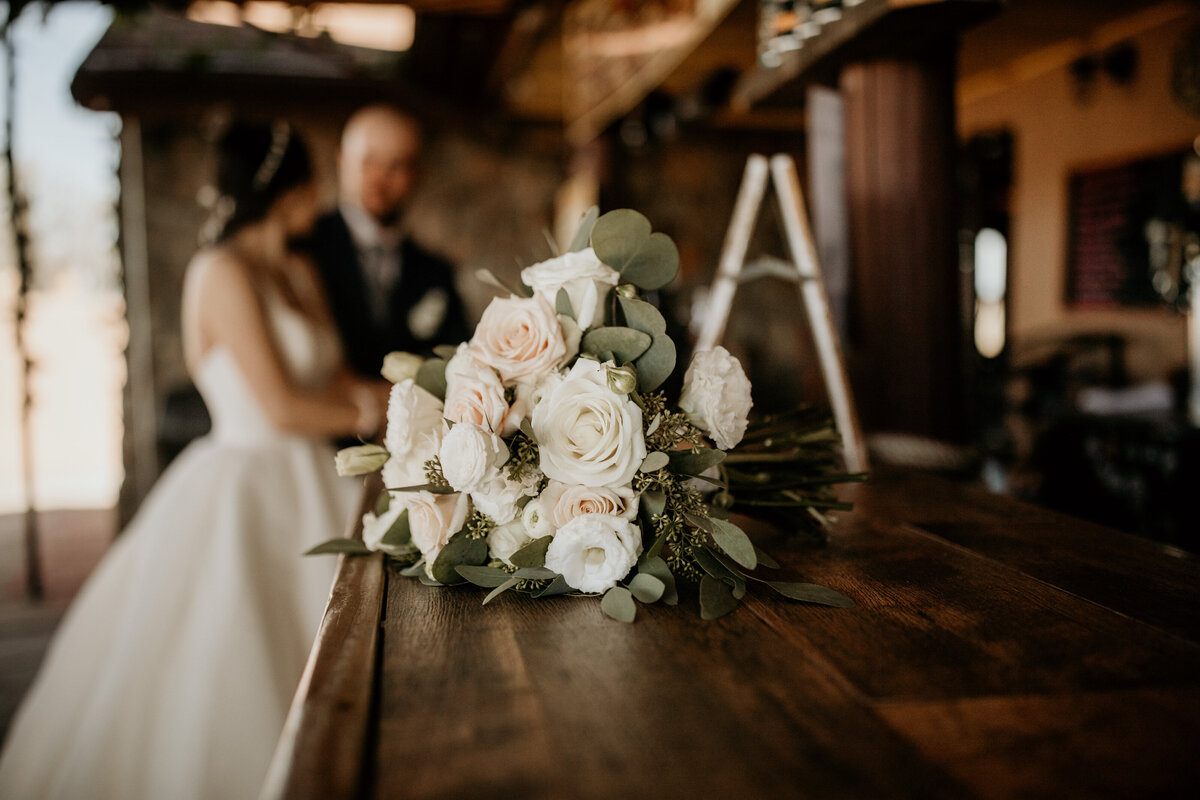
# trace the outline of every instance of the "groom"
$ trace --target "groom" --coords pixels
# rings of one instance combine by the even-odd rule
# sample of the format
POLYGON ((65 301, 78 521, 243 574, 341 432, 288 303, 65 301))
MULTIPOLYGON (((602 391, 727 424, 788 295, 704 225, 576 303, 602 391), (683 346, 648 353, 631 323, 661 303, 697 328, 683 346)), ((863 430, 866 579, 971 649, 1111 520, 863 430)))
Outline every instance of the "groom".
POLYGON ((311 239, 311 253, 319 269, 351 370, 362 376, 378 378, 385 354, 395 349, 425 354, 436 344, 456 344, 468 338, 470 333, 449 263, 419 247, 402 229, 405 207, 417 175, 417 162, 421 146, 420 129, 414 118, 394 107, 374 104, 355 112, 344 126, 338 158, 339 207, 318 220, 311 239))

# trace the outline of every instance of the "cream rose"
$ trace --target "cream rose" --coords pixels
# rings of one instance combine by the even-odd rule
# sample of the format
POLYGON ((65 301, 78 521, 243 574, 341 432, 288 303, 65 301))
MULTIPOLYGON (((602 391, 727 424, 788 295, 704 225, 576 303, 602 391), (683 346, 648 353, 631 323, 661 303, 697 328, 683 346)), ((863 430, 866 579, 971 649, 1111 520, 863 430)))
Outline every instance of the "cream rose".
POLYGON ((508 523, 494 527, 487 537, 487 541, 491 557, 510 565, 512 555, 533 540, 522 521, 517 518, 508 523))
POLYGON ((747 428, 749 411, 752 407, 751 385, 739 361, 720 345, 712 349, 696 352, 687 370, 679 405, 691 422, 710 435, 718 448, 728 450, 740 442, 747 428))
POLYGON ((575 518, 558 530, 547 551, 545 562, 547 568, 559 573, 570 586, 583 592, 604 592, 613 586, 633 569, 642 550, 640 532, 630 521, 609 515, 586 514, 575 518))
POLYGON ((603 319, 603 303, 609 289, 619 283, 620 275, 597 258, 592 248, 577 252, 571 252, 525 268, 521 273, 521 280, 534 291, 535 295, 543 298, 554 308, 559 290, 565 288, 579 328, 585 330, 603 319))
POLYGON ((558 367, 571 355, 563 328, 552 307, 542 297, 516 298, 494 298, 484 312, 470 343, 471 351, 480 361, 496 370, 505 386, 520 383, 536 383, 542 376, 558 367))
POLYGON ((646 456, 641 409, 626 395, 615 393, 608 388, 605 366, 581 357, 565 377, 533 409, 532 426, 540 451, 540 467, 547 476, 563 483, 587 486, 618 486, 628 484, 646 456))
POLYGON ((539 501, 548 511, 555 528, 561 528, 576 517, 586 514, 606 514, 633 521, 638 511, 638 499, 631 485, 612 487, 591 487, 565 484, 552 479, 539 497, 539 501))
POLYGON ((409 521, 412 540, 428 563, 432 563, 451 537, 464 526, 470 506, 468 495, 459 493, 449 494, 436 494, 426 491, 422 491, 393 497, 393 506, 400 498, 409 511, 409 521))
POLYGON ((486 489, 498 480, 503 480, 500 470, 509 457, 509 450, 501 438, 472 422, 459 422, 443 437, 439 452, 442 474, 454 489, 460 492, 473 492, 486 489))
POLYGON ((505 389, 496 371, 480 361, 473 355, 468 345, 460 346, 455 356, 447 363, 446 374, 447 385, 444 412, 445 418, 453 422, 469 422, 507 437, 515 432, 520 422, 520 415, 511 420, 510 408, 505 398, 505 389))

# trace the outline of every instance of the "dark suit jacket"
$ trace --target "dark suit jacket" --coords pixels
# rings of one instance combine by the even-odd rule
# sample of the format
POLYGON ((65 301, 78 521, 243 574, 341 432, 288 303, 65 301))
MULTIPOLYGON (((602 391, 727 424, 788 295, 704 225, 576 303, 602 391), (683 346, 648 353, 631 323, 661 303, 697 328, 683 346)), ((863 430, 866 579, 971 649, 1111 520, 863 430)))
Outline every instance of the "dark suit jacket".
POLYGON ((393 350, 409 351, 426 356, 436 344, 457 344, 469 338, 471 332, 453 280, 453 269, 449 263, 419 247, 409 237, 403 241, 401 253, 401 275, 390 296, 388 319, 381 325, 374 321, 367 298, 367 285, 350 232, 341 214, 336 211, 319 218, 307 248, 319 270, 346 353, 347 362, 353 371, 364 377, 379 377, 384 355, 393 350), (409 327, 410 312, 423 300, 435 303, 439 293, 445 300, 445 313, 435 333, 419 338, 409 327))

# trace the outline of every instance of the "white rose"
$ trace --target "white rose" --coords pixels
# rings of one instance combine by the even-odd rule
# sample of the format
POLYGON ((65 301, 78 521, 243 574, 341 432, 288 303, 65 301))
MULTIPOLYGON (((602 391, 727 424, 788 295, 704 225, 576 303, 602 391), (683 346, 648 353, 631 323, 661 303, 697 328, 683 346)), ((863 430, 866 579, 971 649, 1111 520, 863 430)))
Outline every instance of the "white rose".
POLYGON ((588 486, 616 486, 628 484, 646 456, 641 409, 626 395, 615 393, 608 388, 605 366, 581 357, 567 374, 532 411, 532 427, 539 446, 541 470, 549 477, 564 483, 588 486))
POLYGON ((752 407, 751 385, 739 361, 720 345, 712 349, 696 352, 687 370, 679 405, 692 423, 710 435, 718 448, 728 450, 740 442, 747 428, 749 411, 752 407))
POLYGON ((525 526, 521 520, 515 519, 507 524, 494 527, 487 537, 488 546, 491 557, 510 565, 512 555, 533 540, 527 531, 525 526))
POLYGON ((604 592, 613 586, 633 568, 642 549, 640 531, 629 521, 609 515, 587 514, 575 518, 558 530, 547 551, 545 567, 559 573, 571 587, 583 592, 604 592))
POLYGON ((522 522, 529 536, 534 539, 554 534, 555 527, 553 521, 553 515, 549 510, 545 511, 540 497, 527 503, 522 512, 522 522))
POLYGON ((565 484, 552 479, 539 497, 539 501, 552 519, 554 527, 560 528, 576 517, 586 514, 606 514, 633 521, 638 511, 638 499, 631 485, 612 487, 591 487, 565 484))
POLYGON ((555 307, 559 289, 566 289, 579 328, 585 330, 601 320, 603 313, 603 303, 609 289, 619 283, 620 275, 597 258, 593 249, 589 248, 579 252, 571 252, 525 268, 521 273, 521 280, 534 291, 536 296, 544 297, 551 307, 555 307))
POLYGON ((386 354, 380 374, 387 380, 395 384, 408 379, 414 379, 425 360, 412 352, 393 351, 386 354))
POLYGON ((443 438, 439 452, 442 474, 454 489, 460 492, 472 492, 485 489, 501 478, 500 470, 509 457, 509 450, 501 438, 476 424, 469 422, 458 422, 443 438))
POLYGON ((436 397, 420 387, 410 378, 392 386, 389 399, 386 431, 384 444, 393 457, 405 457, 415 450, 428 451, 430 433, 437 439, 434 449, 435 454, 442 430, 443 404, 436 397))
POLYGON ((445 375, 447 384, 444 413, 445 418, 454 422, 470 422, 503 436, 510 436, 520 424, 520 416, 514 422, 510 418, 510 408, 505 398, 505 389, 497 372, 474 357, 468 345, 460 346, 455 356, 448 362, 445 375))
POLYGON ((406 509, 403 503, 393 499, 387 511, 378 516, 372 512, 368 512, 362 516, 362 538, 365 545, 372 551, 382 551, 395 555, 396 549, 382 546, 382 539, 406 509))
POLYGON ((460 493, 448 494, 436 494, 426 491, 396 495, 391 502, 395 505, 400 498, 409 511, 409 521, 412 540, 430 565, 452 536, 462 528, 469 512, 470 505, 468 496, 460 493))
POLYGON ((518 504, 522 497, 536 495, 536 486, 531 489, 528 483, 511 480, 510 478, 497 476, 496 480, 489 485, 471 493, 471 498, 477 509, 498 524, 505 524, 515 519, 520 511, 518 504))
POLYGON ((552 307, 542 297, 516 298, 494 298, 483 314, 470 344, 473 353, 480 361, 496 370, 505 386, 517 383, 536 383, 542 376, 558 367, 572 355, 568 350, 568 343, 562 326, 552 307))

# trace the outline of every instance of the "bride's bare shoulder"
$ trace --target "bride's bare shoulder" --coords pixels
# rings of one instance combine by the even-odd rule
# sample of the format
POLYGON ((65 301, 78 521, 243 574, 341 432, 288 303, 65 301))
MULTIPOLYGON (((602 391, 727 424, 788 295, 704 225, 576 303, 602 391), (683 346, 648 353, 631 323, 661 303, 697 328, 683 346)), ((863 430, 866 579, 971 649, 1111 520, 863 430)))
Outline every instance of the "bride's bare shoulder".
POLYGON ((190 261, 185 273, 184 284, 184 293, 205 301, 231 293, 254 292, 247 264, 233 249, 219 245, 200 249, 190 261))

